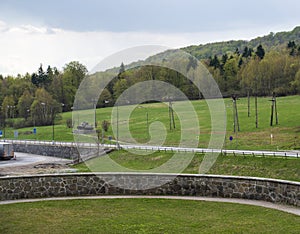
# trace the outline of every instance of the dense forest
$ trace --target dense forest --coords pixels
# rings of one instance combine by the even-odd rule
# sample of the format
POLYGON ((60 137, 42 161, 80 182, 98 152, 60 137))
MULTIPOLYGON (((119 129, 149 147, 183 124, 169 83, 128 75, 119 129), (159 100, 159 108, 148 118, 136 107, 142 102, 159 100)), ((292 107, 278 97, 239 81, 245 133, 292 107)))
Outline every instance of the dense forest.
POLYGON ((293 41, 298 44, 300 44, 300 27, 295 27, 292 31, 286 32, 270 33, 267 35, 262 37, 258 37, 249 41, 241 40, 234 41, 234 40, 222 42, 211 43, 203 45, 195 45, 182 48, 187 52, 194 56, 198 59, 206 59, 213 55, 222 56, 220 55, 231 53, 237 49, 241 51, 246 47, 251 48, 255 48, 262 44, 266 52, 273 51, 280 51, 285 49, 286 45, 289 41, 293 41))
MULTIPOLYGON (((272 33, 267 36, 254 39, 250 41, 230 41, 197 46, 191 46, 183 49, 198 58, 205 65, 216 81, 224 97, 233 95, 244 96, 248 94, 262 96, 270 95, 274 93, 278 96, 300 94, 300 28, 298 27, 290 32, 272 33)), ((17 128, 32 125, 47 125, 52 124, 58 112, 72 110, 76 92, 81 82, 88 75, 86 67, 79 62, 74 61, 69 63, 60 71, 54 67, 48 66, 45 70, 42 64, 34 74, 17 75, 17 77, 9 76, 4 77, 0 75, 0 101, 1 109, 0 120, 1 125, 7 124, 17 128), (18 120, 11 121, 18 116, 18 120)), ((201 95, 195 86, 179 72, 156 66, 136 66, 122 64, 119 68, 114 68, 118 74, 107 86, 103 91, 97 103, 97 107, 111 106, 123 91, 137 82, 149 80, 161 80, 172 84, 178 88, 190 99, 199 99, 201 95)), ((153 56, 147 60, 154 60, 161 57, 169 51, 153 56)), ((182 66, 193 66, 193 61, 189 64, 185 64, 182 66)), ((180 63, 179 57, 176 62, 180 63)))
POLYGON ((0 75, 0 101, 1 105, 0 120, 1 125, 7 124, 17 128, 20 127, 35 125, 48 125, 52 124, 57 113, 64 111, 70 111, 72 108, 76 92, 79 85, 87 73, 86 67, 78 62, 73 61, 69 63, 60 72, 58 69, 48 66, 46 70, 44 70, 42 64, 41 64, 36 73, 30 74, 28 73, 23 76, 19 75, 16 77, 10 76, 4 77, 0 75), (12 121, 15 117, 20 117, 19 121, 12 121))

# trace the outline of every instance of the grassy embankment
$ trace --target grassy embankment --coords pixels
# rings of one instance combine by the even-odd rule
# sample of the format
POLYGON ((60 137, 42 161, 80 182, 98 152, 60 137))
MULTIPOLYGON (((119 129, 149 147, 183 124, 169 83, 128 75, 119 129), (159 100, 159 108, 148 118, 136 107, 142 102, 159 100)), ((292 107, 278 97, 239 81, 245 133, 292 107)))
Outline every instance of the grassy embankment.
MULTIPOLYGON (((270 127, 270 109, 271 103, 269 98, 258 98, 259 118, 259 128, 255 128, 255 121, 254 98, 251 99, 251 114, 249 118, 247 115, 247 98, 241 98, 238 102, 238 108, 240 127, 241 131, 237 133, 233 133, 233 126, 232 103, 231 99, 225 99, 225 105, 227 113, 227 125, 226 140, 224 148, 229 149, 244 149, 279 150, 300 149, 300 96, 290 96, 277 99, 277 104, 279 119, 279 125, 270 127), (229 136, 233 136, 233 141, 229 141, 229 136)), ((178 145, 181 137, 180 121, 175 114, 176 129, 171 131, 169 128, 169 117, 167 104, 159 103, 153 104, 143 104, 143 108, 136 108, 132 113, 130 117, 129 124, 131 133, 135 140, 141 143, 145 143, 150 139, 147 131, 146 114, 148 111, 148 116, 149 126, 156 121, 161 122, 165 127, 167 134, 164 145, 178 145)), ((200 135, 195 134, 194 129, 190 129, 190 133, 194 140, 198 140, 198 147, 207 147, 209 142, 211 131, 210 116, 207 104, 204 100, 199 101, 191 101, 198 115, 200 127, 200 135)), ((55 125, 55 140, 60 141, 74 141, 72 130, 66 127, 66 120, 72 118, 72 112, 61 114, 61 119, 57 119, 55 125)), ((43 127, 37 127, 37 135, 27 133, 32 131, 32 127, 28 128, 19 129, 19 135, 18 139, 52 140, 52 126, 47 126, 43 127)), ((97 109, 97 121, 99 127, 104 119, 111 121, 111 114, 112 108, 97 109)), ((6 129, 6 137, 13 139, 14 137, 13 133, 14 129, 6 129)), ((115 137, 111 126, 105 135, 106 141, 109 136, 115 137)), ((127 121, 119 119, 119 128, 121 129, 127 121)), ((129 107, 119 107, 120 114, 129 107)), ((174 103, 174 107, 181 105, 184 103, 174 103)), ((75 116, 74 121, 76 125, 79 124, 75 116)), ((125 138, 120 131, 120 139, 125 138)), ((84 121, 84 119, 80 117, 79 122, 84 121)), ((112 123, 116 126, 116 122, 112 123)))
MULTIPOLYGON (((268 178, 280 179, 296 181, 300 181, 300 158, 280 158, 266 157, 238 156, 220 155, 217 159, 213 166, 208 172, 208 174, 230 175, 243 176, 263 177, 268 178)), ((158 167, 169 160, 174 154, 170 152, 156 152, 150 155, 141 155, 123 151, 115 151, 104 157, 110 157, 112 160, 126 168, 136 171, 143 170, 150 170, 158 167)), ((92 171, 95 172, 99 171, 103 172, 104 169, 98 170, 98 164, 103 162, 96 158, 84 163, 73 166, 81 172, 88 172, 92 171)), ((199 173, 199 168, 204 156, 200 154, 196 154, 183 172, 184 173, 196 174, 199 173)), ((111 170, 108 166, 106 170, 110 171, 111 170)))

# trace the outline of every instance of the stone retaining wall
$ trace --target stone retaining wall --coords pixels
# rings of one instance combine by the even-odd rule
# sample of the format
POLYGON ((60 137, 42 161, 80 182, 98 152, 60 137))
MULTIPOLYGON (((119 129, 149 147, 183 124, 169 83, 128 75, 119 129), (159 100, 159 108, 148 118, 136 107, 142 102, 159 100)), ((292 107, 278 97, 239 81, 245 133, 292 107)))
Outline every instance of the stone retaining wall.
POLYGON ((166 195, 203 196, 227 198, 236 198, 260 200, 277 203, 292 205, 300 207, 300 183, 296 182, 270 179, 247 177, 221 176, 211 175, 193 175, 189 174, 176 176, 172 174, 134 174, 124 173, 120 174, 114 173, 101 173, 97 174, 85 173, 75 174, 59 174, 32 176, 8 177, 0 178, 0 200, 8 200, 32 198, 62 197, 67 196, 102 195, 166 195), (139 189, 126 189, 121 187, 127 184, 137 185, 139 189), (156 184, 164 184, 159 186, 148 189, 147 183, 156 184))
POLYGON ((88 147, 80 146, 80 148, 77 148, 74 144, 74 146, 63 145, 57 144, 50 145, 52 144, 44 144, 44 145, 25 143, 27 144, 13 143, 14 150, 15 152, 19 152, 33 154, 48 156, 50 156, 73 160, 75 163, 84 161, 98 155, 102 155, 110 151, 108 150, 110 149, 98 149, 98 148, 94 146, 88 147))
POLYGON ((17 144, 13 143, 14 149, 15 152, 20 152, 34 154, 47 156, 51 156, 63 158, 68 159, 73 159, 78 158, 78 151, 76 147, 69 146, 53 145, 45 145, 25 144, 17 144))

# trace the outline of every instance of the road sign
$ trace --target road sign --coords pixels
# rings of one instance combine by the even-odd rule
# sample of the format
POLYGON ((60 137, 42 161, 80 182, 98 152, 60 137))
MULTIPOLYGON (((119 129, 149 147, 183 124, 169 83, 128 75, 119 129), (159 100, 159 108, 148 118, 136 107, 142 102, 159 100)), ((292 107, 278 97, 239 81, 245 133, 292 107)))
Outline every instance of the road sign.
POLYGON ((18 138, 18 131, 16 131, 18 130, 14 131, 14 137, 17 138, 18 138))
POLYGON ((33 128, 33 133, 36 134, 37 133, 37 129, 35 128, 33 128))
POLYGON ((112 136, 109 136, 109 140, 111 141, 112 140, 112 136))
POLYGON ((4 136, 3 135, 2 130, 0 130, 0 137, 4 136))
POLYGON ((230 136, 229 139, 231 142, 233 140, 233 136, 230 136))

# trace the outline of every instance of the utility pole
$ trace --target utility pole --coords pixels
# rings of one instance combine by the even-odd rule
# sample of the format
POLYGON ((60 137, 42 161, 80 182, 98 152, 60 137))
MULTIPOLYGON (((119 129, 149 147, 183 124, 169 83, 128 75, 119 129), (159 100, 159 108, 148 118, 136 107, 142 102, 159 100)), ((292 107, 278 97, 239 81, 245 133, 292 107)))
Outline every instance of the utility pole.
POLYGON ((274 92, 273 93, 272 100, 269 100, 272 102, 271 107, 271 115, 270 122, 270 126, 273 126, 273 123, 274 113, 275 111, 276 125, 278 125, 278 116, 277 109, 276 96, 274 92))
MULTIPOLYGON (((54 126, 55 116, 53 117, 52 126, 52 144, 54 144, 54 126)), ((52 111, 53 111, 53 110, 52 109, 52 111)))
POLYGON ((174 111, 172 107, 172 103, 170 99, 169 102, 169 112, 170 126, 170 130, 175 129, 176 127, 174 117, 174 111))
POLYGON ((257 91, 258 93, 257 88, 257 78, 255 78, 255 114, 256 118, 255 125, 256 123, 256 128, 258 128, 258 110, 257 95, 258 97, 257 91))
POLYGON ((258 108, 257 97, 257 93, 255 96, 255 112, 256 118, 255 125, 256 123, 256 128, 258 128, 258 108))
POLYGON ((239 121, 238 116, 238 112, 237 105, 236 101, 238 100, 236 95, 232 95, 233 107, 233 111, 234 127, 234 132, 240 131, 239 121))
POLYGON ((96 109, 97 99, 94 98, 92 99, 94 111, 94 124, 95 130, 97 128, 96 115, 96 109))
POLYGON ((247 92, 248 106, 248 117, 250 117, 250 91, 249 87, 247 92))
POLYGON ((118 103, 117 104, 116 108, 117 106, 117 133, 116 140, 117 148, 119 151, 119 116, 118 103))

